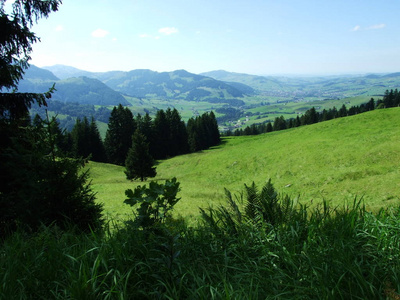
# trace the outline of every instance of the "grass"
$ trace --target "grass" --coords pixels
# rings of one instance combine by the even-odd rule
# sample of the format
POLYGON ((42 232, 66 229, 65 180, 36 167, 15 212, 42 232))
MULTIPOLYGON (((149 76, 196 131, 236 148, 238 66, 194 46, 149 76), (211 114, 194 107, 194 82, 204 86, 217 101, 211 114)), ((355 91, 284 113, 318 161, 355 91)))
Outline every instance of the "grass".
MULTIPOLYGON (((157 177, 153 180, 163 180, 176 177, 181 184, 181 196, 183 200, 176 205, 176 213, 186 217, 196 222, 199 215, 199 207, 206 207, 210 204, 218 206, 224 198, 224 187, 234 192, 240 192, 244 183, 249 184, 253 181, 260 186, 270 178, 278 189, 294 197, 299 196, 299 201, 305 204, 315 205, 327 199, 333 206, 362 197, 367 209, 376 211, 383 207, 399 204, 400 167, 400 108, 393 108, 371 112, 293 129, 256 136, 232 137, 224 138, 223 143, 219 146, 207 151, 177 157, 161 161, 157 167, 157 177)), ((129 209, 123 203, 125 190, 142 183, 126 181, 122 167, 90 162, 94 190, 97 192, 98 201, 105 203, 106 211, 113 217, 129 213, 129 209)))
POLYGON ((310 210, 303 206, 290 211, 275 225, 254 219, 245 219, 246 213, 242 211, 242 222, 237 218, 238 213, 228 207, 209 210, 209 217, 195 227, 191 227, 178 220, 172 220, 157 227, 144 230, 131 226, 109 232, 106 227, 104 234, 84 234, 71 229, 64 233, 56 228, 43 228, 35 234, 17 232, 0 244, 0 299, 264 299, 399 299, 400 281, 398 271, 400 266, 399 243, 400 218, 398 209, 383 211, 377 214, 368 213, 357 201, 352 205, 333 208, 326 205, 310 210), (233 219, 237 222, 225 222, 233 219))
POLYGON ((133 217, 130 206, 124 204, 124 191, 143 183, 126 181, 122 166, 89 162, 94 189, 100 202, 104 202, 110 221, 102 232, 87 234, 77 231, 73 226, 65 232, 53 227, 44 227, 35 233, 17 232, 0 242, 0 299, 313 299, 400 299, 400 253, 400 211, 398 203, 399 174, 400 108, 381 110, 294 129, 257 136, 229 137, 219 146, 209 150, 161 161, 157 167, 158 174, 155 180, 163 180, 176 176, 182 188, 174 217, 155 227, 144 229, 120 222, 133 217), (289 200, 251 202, 253 210, 249 209, 250 194, 242 184, 262 186, 270 177, 277 193, 291 195, 289 200), (233 193, 231 200, 226 204, 225 186, 233 193), (300 205, 296 196, 300 194, 300 205))

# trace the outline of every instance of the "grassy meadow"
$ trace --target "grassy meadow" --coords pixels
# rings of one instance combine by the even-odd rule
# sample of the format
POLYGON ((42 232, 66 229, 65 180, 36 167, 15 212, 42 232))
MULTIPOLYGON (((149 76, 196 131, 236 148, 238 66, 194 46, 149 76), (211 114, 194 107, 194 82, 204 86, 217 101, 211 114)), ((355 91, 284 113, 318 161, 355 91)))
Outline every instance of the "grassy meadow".
POLYGON ((0 242, 0 299, 356 299, 400 299, 400 208, 398 204, 399 166, 400 108, 376 111, 290 130, 255 136, 226 138, 220 146, 203 152, 173 158, 159 162, 157 180, 161 181, 176 176, 181 184, 180 200, 175 207, 175 213, 187 218, 167 218, 150 226, 138 226, 136 222, 119 223, 126 218, 134 219, 129 207, 123 203, 125 190, 142 183, 126 181, 122 167, 112 165, 89 162, 93 187, 111 219, 100 232, 82 232, 73 227, 62 232, 57 226, 44 227, 35 232, 18 231, 0 242), (236 194, 244 190, 244 183, 250 185, 254 180, 258 188, 251 186, 244 195, 244 202, 237 202, 234 195, 229 202, 225 199, 224 186, 236 194), (289 198, 275 192, 290 193, 289 198), (364 203, 353 199, 363 197, 364 203), (199 207, 205 208, 200 214, 199 207))
MULTIPOLYGON (((175 212, 195 222, 199 215, 199 207, 205 208, 211 205, 219 205, 225 201, 224 187, 236 194, 242 192, 245 184, 250 185, 253 181, 260 187, 270 178, 279 193, 287 193, 301 203, 313 206, 325 200, 334 206, 362 198, 368 210, 376 211, 380 208, 399 204, 400 193, 400 107, 391 109, 378 110, 358 115, 282 131, 255 136, 231 137, 224 138, 221 145, 209 150, 160 161, 157 167, 157 177, 150 180, 163 180, 176 177, 181 184, 180 201, 175 207, 175 212)), ((125 199, 124 190, 131 188, 143 183, 126 181, 123 167, 91 162, 87 165, 91 170, 93 188, 97 193, 98 201, 104 203, 107 215, 117 219, 131 213, 131 208, 122 203, 125 199)))

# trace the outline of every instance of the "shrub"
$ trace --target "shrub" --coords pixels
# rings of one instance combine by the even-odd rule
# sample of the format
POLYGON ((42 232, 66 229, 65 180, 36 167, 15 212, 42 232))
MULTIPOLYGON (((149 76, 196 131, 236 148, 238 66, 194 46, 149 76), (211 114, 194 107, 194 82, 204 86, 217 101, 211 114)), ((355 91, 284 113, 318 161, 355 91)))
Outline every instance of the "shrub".
POLYGON ((138 214, 135 220, 135 225, 145 228, 153 227, 153 225, 163 223, 168 216, 169 212, 180 199, 176 197, 180 190, 179 186, 180 184, 174 177, 170 180, 166 180, 164 185, 156 182, 150 182, 148 189, 145 185, 136 187, 134 191, 130 189, 126 190, 125 193, 128 198, 123 202, 131 206, 140 205, 137 209, 138 214))
MULTIPOLYGON (((73 224, 84 230, 100 228, 102 224, 102 205, 95 203, 95 195, 88 182, 88 172, 81 172, 82 161, 66 158, 55 147, 55 137, 51 134, 49 121, 42 126, 36 127, 27 126, 13 130, 6 147, 1 148, 0 155, 1 166, 0 191, 0 205, 2 209, 0 216, 0 235, 4 235, 8 232, 12 232, 18 227, 34 231, 41 225, 56 225, 62 228, 66 228, 73 224)), ((3 135, 7 127, 1 127, 3 135)))

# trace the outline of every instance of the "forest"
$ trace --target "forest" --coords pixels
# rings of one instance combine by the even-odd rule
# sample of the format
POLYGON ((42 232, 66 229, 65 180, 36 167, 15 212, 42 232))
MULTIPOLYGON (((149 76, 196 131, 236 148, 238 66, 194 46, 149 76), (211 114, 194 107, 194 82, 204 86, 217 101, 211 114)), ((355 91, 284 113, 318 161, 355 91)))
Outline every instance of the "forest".
MULTIPOLYGON (((196 223, 189 223, 185 216, 173 214, 175 207, 185 200, 180 197, 182 187, 177 177, 148 180, 156 175, 156 167, 174 157, 189 157, 204 150, 218 152, 213 146, 223 147, 215 114, 208 112, 184 122, 176 109, 158 110, 153 120, 149 114, 134 116, 130 109, 121 105, 115 106, 109 116, 107 133, 103 143, 94 119, 84 116, 77 118, 71 132, 61 131, 57 118, 36 116, 31 120, 29 111, 33 104, 45 109, 56 87, 50 86, 46 93, 18 92, 17 86, 29 64, 32 45, 40 40, 31 30, 32 24, 58 10, 61 0, 31 0, 14 2, 12 15, 8 15, 0 5, 0 55, 0 299, 313 299, 400 299, 400 269, 400 206, 384 206, 376 211, 368 211, 362 199, 354 198, 354 202, 332 207, 327 200, 316 206, 299 202, 289 194, 278 191, 270 178, 261 186, 254 183, 245 184, 239 193, 224 189, 225 201, 221 204, 199 207, 200 216, 196 223), (103 167, 125 166, 126 179, 133 187, 119 192, 126 195, 123 204, 131 208, 131 217, 127 220, 109 219, 92 188, 88 161, 108 162, 103 167), (140 179, 140 184, 134 184, 130 181, 140 179)), ((383 99, 349 109, 345 107, 319 112, 313 108, 294 120, 275 119, 273 130, 279 131, 289 127, 299 127, 367 111, 398 106, 399 94, 397 90, 386 91, 383 99)), ((261 128, 255 127, 254 134, 262 133, 261 128)))
MULTIPOLYGON (((61 130, 60 121, 55 117, 51 117, 51 130, 55 135, 56 147, 70 157, 79 158, 89 158, 94 161, 111 163, 123 166, 129 149, 132 145, 132 136, 137 131, 143 135, 149 145, 149 154, 156 159, 164 159, 168 157, 195 152, 207 149, 220 143, 220 136, 217 121, 212 111, 190 119, 185 123, 176 109, 159 110, 153 121, 147 112, 144 116, 138 114, 135 118, 129 108, 121 105, 112 109, 108 122, 108 128, 104 142, 101 138, 93 114, 90 122, 87 117, 77 118, 71 131, 61 130)), ((32 125, 37 128, 41 126, 44 121, 37 113, 32 121, 32 125)))

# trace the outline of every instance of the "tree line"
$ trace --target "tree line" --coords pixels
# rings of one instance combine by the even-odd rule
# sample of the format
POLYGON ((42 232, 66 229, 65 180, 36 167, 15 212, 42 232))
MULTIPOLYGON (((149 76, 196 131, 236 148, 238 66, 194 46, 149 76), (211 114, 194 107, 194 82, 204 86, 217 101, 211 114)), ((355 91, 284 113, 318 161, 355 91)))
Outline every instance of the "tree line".
MULTIPOLYGON (((136 131, 142 135, 149 147, 149 154, 155 159, 163 159, 179 155, 203 150, 218 144, 221 140, 216 119, 214 112, 208 112, 194 118, 190 118, 186 125, 176 109, 158 110, 153 120, 149 114, 134 116, 130 109, 121 105, 112 109, 108 122, 108 129, 103 143, 96 123, 93 117, 89 120, 86 116, 81 119, 77 118, 74 126, 70 132, 60 130, 60 122, 54 118, 51 130, 55 134, 57 147, 72 157, 81 157, 100 162, 106 162, 119 165, 124 165, 129 149, 132 148, 133 137, 136 131)), ((36 115, 32 122, 34 126, 39 126, 43 120, 40 116, 36 115)))
POLYGON ((323 109, 320 113, 313 107, 305 112, 304 114, 295 118, 286 119, 282 116, 278 117, 277 116, 273 122, 258 124, 253 124, 243 129, 237 129, 234 131, 226 131, 227 136, 257 135, 259 134, 288 129, 305 125, 308 125, 329 120, 358 114, 377 109, 395 107, 400 106, 400 93, 398 89, 386 90, 382 99, 378 99, 376 102, 373 97, 366 103, 348 108, 344 104, 338 109, 335 107, 328 109, 323 109))

